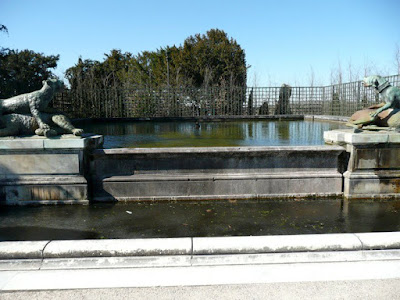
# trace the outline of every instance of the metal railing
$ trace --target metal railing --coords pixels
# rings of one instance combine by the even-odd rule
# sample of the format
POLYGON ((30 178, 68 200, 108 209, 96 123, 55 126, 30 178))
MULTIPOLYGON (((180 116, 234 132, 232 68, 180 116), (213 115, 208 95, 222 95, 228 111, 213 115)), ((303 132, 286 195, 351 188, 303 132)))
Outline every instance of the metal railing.
MULTIPOLYGON (((74 91, 67 90, 57 95, 53 102, 53 106, 74 118, 98 118, 175 117, 224 116, 230 116, 240 115, 244 116, 261 115, 295 114, 304 115, 310 114, 317 115, 332 115, 349 116, 357 110, 364 108, 382 101, 372 88, 365 88, 361 81, 347 83, 321 87, 231 87, 225 88, 219 87, 197 88, 190 87, 174 88, 170 87, 155 89, 147 88, 123 89, 102 89, 74 91)), ((386 77, 394 86, 400 86, 400 74, 386 77)))

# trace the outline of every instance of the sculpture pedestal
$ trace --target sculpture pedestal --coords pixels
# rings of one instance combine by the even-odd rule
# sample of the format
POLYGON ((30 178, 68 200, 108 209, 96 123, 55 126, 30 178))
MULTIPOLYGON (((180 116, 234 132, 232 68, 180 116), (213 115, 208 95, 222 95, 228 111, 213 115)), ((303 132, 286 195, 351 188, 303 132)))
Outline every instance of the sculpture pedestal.
POLYGON ((35 136, 29 137, 8 137, 0 138, 0 204, 12 205, 16 204, 49 203, 88 203, 87 169, 85 166, 88 160, 87 154, 89 149, 100 147, 103 142, 103 136, 76 137, 72 135, 64 135, 59 137, 47 138, 35 136))
POLYGON ((347 169, 343 174, 344 180, 344 197, 350 199, 375 199, 400 198, 400 134, 393 131, 364 131, 360 133, 354 133, 352 129, 343 129, 324 132, 324 141, 329 144, 341 145, 345 147, 350 156, 347 169))

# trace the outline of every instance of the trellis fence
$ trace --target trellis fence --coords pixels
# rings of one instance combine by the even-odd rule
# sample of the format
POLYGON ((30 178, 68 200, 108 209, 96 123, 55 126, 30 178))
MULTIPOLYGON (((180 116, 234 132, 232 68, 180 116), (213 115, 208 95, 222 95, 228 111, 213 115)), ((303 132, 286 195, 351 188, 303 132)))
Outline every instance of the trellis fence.
MULTIPOLYGON (((228 87, 190 88, 186 87, 178 88, 167 87, 159 89, 138 87, 134 89, 101 89, 73 91, 67 90, 56 97, 53 102, 53 106, 74 118, 111 118, 180 117, 219 116, 240 115, 244 116, 261 115, 293 114, 333 115, 349 116, 355 111, 382 101, 372 88, 365 88, 361 81, 353 82, 322 87, 228 87)), ((400 74, 386 77, 394 86, 400 86, 400 74)))

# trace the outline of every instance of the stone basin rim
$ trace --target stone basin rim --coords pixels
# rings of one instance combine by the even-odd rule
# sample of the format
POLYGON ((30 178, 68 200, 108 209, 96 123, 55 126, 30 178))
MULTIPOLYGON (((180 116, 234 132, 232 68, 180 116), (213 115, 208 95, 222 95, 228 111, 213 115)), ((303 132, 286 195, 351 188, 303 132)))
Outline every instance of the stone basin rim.
POLYGON ((287 151, 300 152, 306 152, 310 151, 321 152, 328 151, 330 152, 335 151, 340 152, 344 150, 343 146, 331 145, 320 145, 318 146, 261 146, 245 147, 247 146, 239 147, 177 147, 143 148, 119 148, 99 149, 95 149, 92 154, 94 155, 111 154, 147 154, 170 153, 217 153, 246 152, 278 152, 283 150, 287 151))
POLYGON ((351 251, 386 250, 400 249, 400 232, 372 232, 368 233, 341 233, 293 235, 247 236, 213 237, 152 238, 144 239, 66 240, 22 241, 5 241, 0 243, 0 262, 5 260, 28 259, 104 257, 164 256, 169 255, 211 255, 279 253, 310 252, 351 251))

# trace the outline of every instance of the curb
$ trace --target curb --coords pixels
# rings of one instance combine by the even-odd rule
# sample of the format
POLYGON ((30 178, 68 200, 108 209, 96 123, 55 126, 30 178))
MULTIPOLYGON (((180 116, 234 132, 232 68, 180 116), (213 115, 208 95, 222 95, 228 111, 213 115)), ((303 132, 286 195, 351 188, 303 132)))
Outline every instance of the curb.
POLYGON ((0 260, 63 258, 118 257, 169 256, 180 256, 185 255, 190 256, 213 255, 244 254, 287 253, 311 252, 349 251, 372 250, 387 250, 400 249, 400 232, 385 232, 381 233, 363 233, 292 235, 270 236, 219 237, 198 237, 176 238, 99 240, 40 241, 0 242, 0 260))

